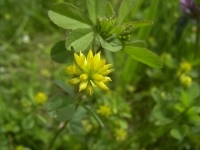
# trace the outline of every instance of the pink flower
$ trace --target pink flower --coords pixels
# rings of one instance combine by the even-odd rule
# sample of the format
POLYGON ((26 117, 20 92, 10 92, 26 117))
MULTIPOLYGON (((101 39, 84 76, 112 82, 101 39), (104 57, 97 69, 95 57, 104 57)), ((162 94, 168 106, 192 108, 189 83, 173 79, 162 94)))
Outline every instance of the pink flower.
POLYGON ((200 6, 197 5, 194 0, 180 0, 180 7, 183 13, 187 15, 200 16, 200 6))

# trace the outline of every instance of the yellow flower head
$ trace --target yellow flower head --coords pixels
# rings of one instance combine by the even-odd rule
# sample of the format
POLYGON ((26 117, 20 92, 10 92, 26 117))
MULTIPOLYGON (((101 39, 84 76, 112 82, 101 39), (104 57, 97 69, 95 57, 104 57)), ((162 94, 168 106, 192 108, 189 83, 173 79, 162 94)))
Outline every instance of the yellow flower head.
POLYGON ((188 62, 182 62, 180 65, 180 70, 184 72, 190 72, 192 69, 192 65, 188 62))
POLYGON ((39 104, 44 104, 47 100, 47 95, 45 93, 41 92, 40 92, 36 94, 35 99, 36 103, 39 104))
POLYGON ((69 74, 75 75, 76 77, 68 81, 68 83, 73 85, 78 84, 79 84, 79 91, 87 90, 86 91, 87 93, 91 95, 92 95, 94 86, 97 86, 102 89, 106 91, 110 89, 105 85, 106 82, 111 81, 111 78, 107 76, 110 73, 115 69, 111 69, 109 68, 113 65, 111 64, 106 64, 106 60, 100 58, 100 52, 96 53, 98 54, 93 55, 93 52, 90 50, 87 56, 87 59, 80 51, 80 55, 79 55, 75 53, 74 54, 75 61, 74 64, 67 67, 66 68, 66 72, 69 74))
POLYGON ((116 129, 115 132, 115 136, 117 141, 124 141, 127 137, 127 131, 125 129, 119 128, 120 129, 116 129))
POLYGON ((182 85, 186 87, 190 87, 192 82, 192 78, 189 76, 183 74, 183 75, 180 76, 180 81, 182 85))
POLYGON ((42 76, 47 78, 51 77, 51 74, 49 70, 47 69, 42 69, 40 72, 42 76))
POLYGON ((19 145, 15 147, 15 150, 24 150, 24 146, 23 145, 19 145))
POLYGON ((97 109, 97 113, 103 116, 107 117, 111 115, 112 113, 111 107, 110 107, 106 105, 100 105, 98 111, 97 109))

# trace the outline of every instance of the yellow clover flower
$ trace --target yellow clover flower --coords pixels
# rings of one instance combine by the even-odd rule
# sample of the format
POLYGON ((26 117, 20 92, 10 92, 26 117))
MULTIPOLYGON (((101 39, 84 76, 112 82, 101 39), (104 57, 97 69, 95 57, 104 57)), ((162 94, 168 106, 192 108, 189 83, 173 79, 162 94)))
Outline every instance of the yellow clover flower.
POLYGON ((15 150, 24 150, 24 146, 22 145, 17 145, 15 148, 15 150))
POLYGON ((85 91, 90 95, 92 95, 94 86, 97 86, 102 89, 106 91, 110 89, 106 86, 105 82, 112 81, 110 77, 106 76, 114 70, 109 68, 113 65, 111 64, 106 64, 106 60, 100 58, 100 52, 94 55, 93 54, 92 50, 90 50, 87 56, 87 59, 80 51, 80 55, 74 53, 74 57, 75 61, 74 64, 67 67, 66 68, 66 72, 69 74, 75 75, 76 77, 68 81, 69 84, 75 85, 79 83, 79 91, 87 90, 85 91))
POLYGON ((119 128, 115 130, 115 137, 117 141, 124 141, 127 137, 127 131, 125 129, 119 128))
POLYGON ((186 87, 190 87, 192 83, 192 78, 189 76, 182 74, 180 77, 180 81, 182 85, 186 87))
POLYGON ((182 62, 180 65, 180 70, 184 72, 190 72, 192 69, 192 65, 190 63, 185 61, 186 62, 182 62))
POLYGON ((111 107, 110 107, 106 105, 100 105, 98 111, 97 109, 97 113, 103 116, 107 117, 111 115, 112 113, 111 107))
POLYGON ((181 63, 180 62, 180 66, 177 73, 177 76, 181 76, 183 73, 187 73, 191 71, 192 70, 192 66, 191 63, 190 63, 186 61, 185 61, 181 63))
POLYGON ((46 94, 42 92, 38 92, 35 97, 35 100, 37 104, 44 104, 47 100, 47 95, 46 94))

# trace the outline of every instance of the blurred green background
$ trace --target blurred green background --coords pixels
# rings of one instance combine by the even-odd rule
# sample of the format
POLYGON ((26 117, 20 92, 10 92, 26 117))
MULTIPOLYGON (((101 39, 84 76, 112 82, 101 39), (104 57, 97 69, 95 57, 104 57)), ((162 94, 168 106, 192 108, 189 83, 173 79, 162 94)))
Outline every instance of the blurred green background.
MULTIPOLYGON (((109 85, 112 90, 106 94, 100 91, 93 95, 91 99, 92 108, 99 114, 105 125, 105 129, 102 129, 96 120, 86 112, 82 110, 74 116, 73 123, 69 124, 65 130, 60 134, 53 147, 56 150, 172 150, 200 150, 200 103, 199 99, 200 71, 200 42, 197 38, 199 22, 187 15, 187 24, 184 29, 184 22, 179 21, 181 17, 186 16, 181 12, 179 1, 143 0, 142 4, 139 8, 136 14, 129 16, 133 20, 151 20, 155 23, 153 26, 141 28, 135 31, 135 39, 147 40, 148 48, 159 55, 163 61, 164 65, 162 69, 154 69, 130 59, 127 55, 122 52, 112 53, 107 59, 114 64, 115 71, 112 75, 113 82, 109 85)), ((69 32, 54 25, 49 19, 47 13, 52 3, 59 2, 69 2, 80 8, 85 14, 86 10, 86 0, 52 0, 48 1, 42 0, 24 0, 20 1, 14 0, 0 0, 0 116, 0 150, 42 150, 47 148, 51 140, 62 125, 63 124, 52 119, 48 114, 46 108, 46 102, 56 93, 64 93, 61 89, 52 82, 58 79, 66 82, 69 78, 63 68, 68 64, 59 64, 52 61, 50 57, 50 49, 57 41, 65 39, 69 32)), ((110 0, 117 12, 121 0, 110 0)))

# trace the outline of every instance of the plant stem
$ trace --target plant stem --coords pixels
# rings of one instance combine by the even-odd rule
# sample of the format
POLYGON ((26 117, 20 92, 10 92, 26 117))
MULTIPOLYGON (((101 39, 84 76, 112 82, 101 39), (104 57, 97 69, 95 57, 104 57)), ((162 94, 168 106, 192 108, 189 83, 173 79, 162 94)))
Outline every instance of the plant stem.
POLYGON ((197 53, 197 57, 199 57, 200 53, 200 16, 197 20, 197 29, 196 42, 197 53))
POLYGON ((60 134, 65 128, 68 122, 69 121, 66 121, 63 126, 59 129, 51 141, 49 146, 48 146, 47 150, 51 150, 57 138, 60 134))

